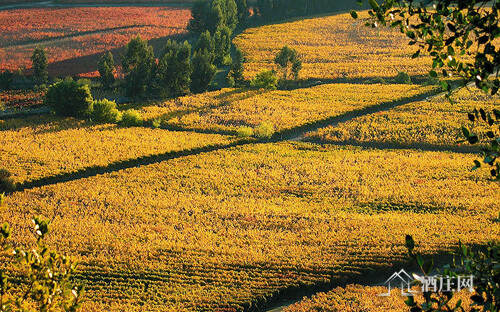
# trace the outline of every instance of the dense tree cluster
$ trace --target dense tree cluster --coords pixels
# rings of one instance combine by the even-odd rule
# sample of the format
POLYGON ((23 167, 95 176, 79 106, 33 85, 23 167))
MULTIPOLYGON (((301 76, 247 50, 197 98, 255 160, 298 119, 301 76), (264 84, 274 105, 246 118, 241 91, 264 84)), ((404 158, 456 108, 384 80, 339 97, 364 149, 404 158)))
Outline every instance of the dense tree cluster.
POLYGON ((257 13, 263 18, 267 20, 278 20, 289 17, 297 16, 301 16, 328 12, 345 11, 351 9, 356 5, 354 1, 338 1, 316 0, 258 0, 256 5, 257 13))

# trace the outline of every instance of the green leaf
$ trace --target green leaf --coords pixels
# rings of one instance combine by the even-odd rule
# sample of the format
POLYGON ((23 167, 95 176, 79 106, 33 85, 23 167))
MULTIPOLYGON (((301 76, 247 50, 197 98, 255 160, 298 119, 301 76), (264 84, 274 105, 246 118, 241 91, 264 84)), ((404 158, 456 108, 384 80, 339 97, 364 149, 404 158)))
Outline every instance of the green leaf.
POLYGON ((351 17, 355 19, 359 18, 358 17, 358 15, 356 11, 352 10, 350 12, 351 17))
POLYGON ((477 160, 474 160, 474 164, 476 165, 472 168, 472 172, 473 171, 481 167, 481 163, 477 160))
POLYGON ((466 127, 462 127, 462 132, 464 136, 464 137, 469 138, 470 136, 470 132, 466 127))
POLYGON ((415 243, 411 235, 406 235, 405 239, 405 243, 406 247, 410 250, 413 250, 415 246, 415 243))
POLYGON ((420 54, 420 50, 417 50, 412 56, 412 58, 417 58, 420 54))
POLYGON ((416 257, 417 262, 420 267, 423 267, 424 263, 424 259, 423 259, 422 255, 418 254, 416 257))
POLYGON ((380 7, 379 7, 378 3, 374 0, 369 0, 369 3, 373 10, 378 11, 380 7))
POLYGON ((475 144, 479 142, 479 138, 475 135, 471 135, 468 139, 468 142, 471 144, 475 144))
POLYGON ((475 116, 473 114, 469 113, 468 114, 468 119, 473 122, 475 121, 475 116))
POLYGON ((436 71, 433 70, 432 69, 429 73, 430 76, 434 78, 438 77, 437 76, 437 75, 436 71))

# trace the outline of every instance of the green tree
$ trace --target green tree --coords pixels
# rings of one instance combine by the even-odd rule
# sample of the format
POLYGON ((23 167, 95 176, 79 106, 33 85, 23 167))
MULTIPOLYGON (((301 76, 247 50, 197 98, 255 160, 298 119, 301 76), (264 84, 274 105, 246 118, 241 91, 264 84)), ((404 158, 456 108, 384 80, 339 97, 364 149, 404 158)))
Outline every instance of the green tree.
POLYGON ((155 61, 155 58, 152 46, 148 45, 147 41, 141 39, 139 35, 138 36, 130 40, 125 49, 125 53, 121 56, 123 69, 125 73, 126 89, 128 95, 133 97, 142 96, 151 85, 155 61))
POLYGON ((191 91, 194 93, 200 93, 206 91, 212 82, 215 76, 217 68, 212 62, 213 58, 213 53, 206 50, 199 50, 194 53, 192 60, 192 65, 193 71, 191 77, 191 91))
POLYGON ((210 31, 207 30, 202 33, 201 33, 195 46, 195 51, 206 51, 211 54, 214 58, 210 61, 213 62, 215 58, 215 40, 214 39, 211 35, 210 31))
POLYGON ((235 0, 212 0, 207 2, 201 1, 196 1, 191 8, 191 12, 192 18, 188 25, 188 29, 195 34, 200 34, 207 30, 213 35, 219 27, 226 26, 232 31, 235 29, 238 23, 238 7, 235 0))
POLYGON ((98 69, 100 76, 100 80, 104 88, 110 89, 114 83, 115 79, 114 75, 115 65, 113 55, 111 52, 109 52, 103 55, 98 63, 98 69))
POLYGON ((231 67, 229 74, 229 78, 231 78, 234 83, 234 85, 239 87, 243 85, 244 83, 244 75, 243 77, 244 69, 244 63, 245 59, 243 53, 240 49, 236 49, 234 61, 233 59, 231 67))
POLYGON ((48 79, 48 63, 46 51, 43 47, 37 47, 33 52, 31 59, 33 71, 34 71, 33 76, 37 84, 42 84, 47 83, 48 79))
POLYGON ((249 16, 249 12, 246 0, 237 0, 235 1, 237 8, 237 12, 238 12, 237 16, 238 20, 238 23, 241 23, 245 21, 249 16))
POLYGON ((163 53, 159 61, 158 70, 159 89, 163 96, 174 96, 187 94, 189 91, 192 71, 190 59, 191 53, 191 47, 187 41, 181 44, 174 41, 169 40, 164 48, 163 53))
POLYGON ((193 4, 191 8, 191 18, 187 27, 190 32, 196 34, 200 34, 206 30, 205 16, 208 10, 208 2, 204 0, 196 0, 193 4))
POLYGON ((288 47, 289 46, 284 46, 277 54, 274 60, 278 67, 281 74, 281 81, 284 86, 286 86, 290 76, 292 76, 294 80, 297 80, 299 76, 299 72, 302 67, 302 63, 300 59, 296 50, 288 47))
POLYGON ((51 108, 51 110, 61 116, 82 117, 90 116, 93 109, 93 100, 88 85, 80 85, 71 78, 69 78, 51 85, 48 89, 44 99, 44 104, 51 108))
POLYGON ((222 26, 218 28, 213 37, 215 48, 214 52, 215 54, 215 59, 214 61, 216 65, 229 65, 231 62, 230 52, 232 44, 231 37, 231 30, 226 26, 222 26))

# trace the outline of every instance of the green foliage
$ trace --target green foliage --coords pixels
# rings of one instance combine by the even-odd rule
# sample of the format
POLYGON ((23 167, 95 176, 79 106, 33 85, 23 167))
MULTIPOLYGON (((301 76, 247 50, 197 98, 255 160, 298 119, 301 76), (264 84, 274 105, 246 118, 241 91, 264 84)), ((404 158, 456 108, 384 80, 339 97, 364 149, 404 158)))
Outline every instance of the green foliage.
POLYGON ((256 2, 255 9, 256 13, 265 20, 278 20, 290 17, 308 15, 331 12, 344 12, 348 11, 356 6, 355 1, 336 1, 314 0, 257 0, 256 2))
POLYGON ((273 135, 275 131, 274 129, 274 125, 270 122, 263 122, 260 124, 254 130, 254 134, 257 138, 266 140, 271 138, 273 135))
POLYGON ((162 119, 160 118, 156 118, 152 120, 152 128, 156 129, 160 127, 162 122, 162 119))
POLYGON ((117 123, 121 121, 122 117, 121 112, 117 109, 117 105, 114 101, 110 101, 106 99, 102 99, 104 100, 95 101, 93 105, 92 119, 97 122, 108 123, 117 123))
POLYGON ((169 40, 164 49, 158 65, 158 87, 162 96, 175 96, 187 94, 189 91, 190 86, 192 69, 190 60, 191 52, 191 45, 186 41, 182 44, 169 40))
MULTIPOLYGON (((44 243, 44 238, 49 232, 50 223, 40 218, 34 218, 34 235, 36 239, 36 247, 27 249, 18 248, 14 249, 9 244, 11 233, 10 225, 6 223, 0 226, 0 252, 4 253, 2 259, 6 261, 0 269, 0 312, 15 311, 62 311, 73 312, 78 310, 82 304, 84 291, 81 285, 73 286, 69 280, 76 268, 76 264, 72 258, 59 254, 55 251, 51 251, 44 243), (10 283, 14 278, 8 276, 8 271, 15 271, 22 272, 21 283, 10 283)), ((19 281, 19 276, 15 277, 19 281)))
MULTIPOLYGON (((460 243, 461 255, 459 264, 457 265, 455 260, 452 265, 446 265, 441 272, 443 277, 457 278, 457 276, 473 276, 473 286, 475 293, 471 296, 472 306, 473 308, 469 311, 500 311, 500 245, 491 242, 486 245, 480 247, 478 251, 473 251, 460 243)), ((413 297, 409 297, 406 303, 411 309, 412 312, 417 312, 424 311, 428 312, 443 311, 464 311, 460 299, 456 304, 450 305, 450 302, 453 297, 453 293, 444 291, 438 292, 425 291, 423 294, 424 302, 420 303, 415 302, 413 297)), ((415 251, 415 242, 411 236, 407 235, 405 240, 410 257, 416 262, 425 276, 428 276, 434 267, 434 260, 426 261, 422 255, 415 251)))
POLYGON ((138 111, 133 109, 130 109, 123 112, 122 117, 120 124, 126 127, 133 127, 142 126, 143 124, 143 119, 141 115, 138 111))
POLYGON ((205 51, 211 54, 213 57, 210 62, 214 62, 215 56, 215 41, 208 30, 202 33, 201 33, 198 39, 197 43, 195 47, 195 51, 205 51))
POLYGON ((230 52, 232 44, 231 37, 232 33, 230 29, 226 26, 220 26, 216 31, 213 37, 215 46, 214 52, 215 56, 215 60, 214 61, 216 65, 230 65, 231 61, 230 52))
POLYGON ((194 93, 200 93, 206 91, 212 82, 215 76, 216 72, 216 66, 212 64, 213 54, 206 50, 201 50, 195 52, 192 59, 192 65, 193 71, 191 77, 191 91, 194 93))
POLYGON ((387 84, 387 82, 385 81, 386 80, 380 77, 375 77, 377 78, 373 78, 371 81, 372 83, 379 84, 387 84))
POLYGON ((292 76, 294 80, 297 80, 299 76, 299 72, 302 67, 302 63, 296 50, 288 47, 289 46, 284 46, 277 54, 274 61, 277 65, 280 73, 281 73, 280 81, 286 88, 289 77, 292 76))
POLYGON ((254 133, 253 129, 250 127, 244 126, 240 126, 237 131, 238 135, 238 137, 242 138, 251 137, 254 133))
POLYGON ((51 110, 59 115, 64 116, 80 117, 89 116, 92 111, 93 101, 88 85, 79 85, 73 79, 69 78, 64 80, 57 82, 49 87, 44 99, 44 104, 51 108, 51 110))
POLYGON ((245 22, 246 18, 247 20, 250 14, 248 9, 247 2, 246 0, 237 0, 235 1, 237 8, 237 12, 238 12, 237 16, 239 24, 240 23, 245 22))
POLYGON ((244 85, 244 63, 245 61, 243 53, 240 49, 236 49, 235 56, 234 60, 232 62, 230 71, 228 76, 231 78, 234 83, 234 87, 235 86, 239 87, 244 85))
POLYGON ((100 76, 100 80, 102 84, 105 89, 111 89, 111 88, 115 81, 114 73, 113 73, 115 69, 115 65, 113 55, 111 52, 109 52, 103 55, 98 63, 98 69, 100 76))
POLYGON ((155 57, 153 51, 153 47, 148 45, 146 40, 143 40, 138 36, 130 40, 125 49, 125 53, 121 55, 123 68, 125 73, 126 89, 128 95, 132 97, 142 96, 151 85, 153 73, 153 68, 155 61, 155 57))
POLYGON ((230 29, 231 33, 236 27, 238 22, 238 7, 235 0, 219 0, 201 1, 197 0, 192 6, 191 11, 192 18, 189 23, 188 28, 189 31, 195 34, 200 34, 208 30, 210 33, 214 34, 219 27, 226 26, 230 29))
POLYGON ((257 74, 255 78, 251 81, 251 86, 255 88, 262 88, 268 90, 276 90, 278 85, 278 79, 276 75, 275 71, 271 70, 267 71, 263 71, 257 74))
POLYGON ((15 182, 11 176, 11 174, 8 170, 4 169, 0 169, 0 194, 14 191, 16 188, 15 182))
POLYGON ((6 70, 0 73, 0 89, 3 90, 9 90, 12 88, 13 78, 14 74, 7 70, 6 70))
POLYGON ((396 75, 395 80, 395 82, 398 84, 412 84, 411 77, 405 72, 400 72, 396 75))
POLYGON ((43 47, 36 47, 31 57, 31 60, 34 73, 33 76, 37 84, 47 83, 48 79, 48 64, 46 52, 43 47))

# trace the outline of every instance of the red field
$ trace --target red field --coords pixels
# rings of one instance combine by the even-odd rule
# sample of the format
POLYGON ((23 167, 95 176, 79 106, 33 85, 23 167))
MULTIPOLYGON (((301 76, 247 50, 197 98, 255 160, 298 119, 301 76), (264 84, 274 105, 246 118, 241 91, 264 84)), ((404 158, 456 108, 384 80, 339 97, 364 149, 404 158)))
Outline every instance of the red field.
POLYGON ((46 47, 49 60, 49 74, 58 76, 82 74, 94 71, 99 57, 104 52, 121 48, 134 36, 139 34, 144 38, 150 40, 186 33, 185 29, 190 16, 189 8, 147 7, 88 7, 86 8, 60 8, 24 9, 0 11, 0 70, 16 70, 20 68, 31 68, 29 59, 35 47, 40 45, 46 47))

